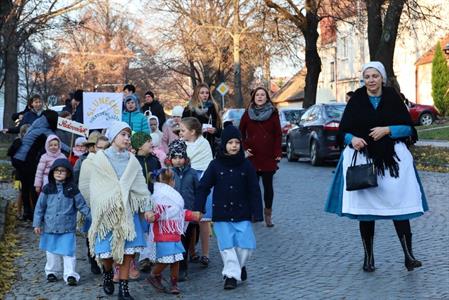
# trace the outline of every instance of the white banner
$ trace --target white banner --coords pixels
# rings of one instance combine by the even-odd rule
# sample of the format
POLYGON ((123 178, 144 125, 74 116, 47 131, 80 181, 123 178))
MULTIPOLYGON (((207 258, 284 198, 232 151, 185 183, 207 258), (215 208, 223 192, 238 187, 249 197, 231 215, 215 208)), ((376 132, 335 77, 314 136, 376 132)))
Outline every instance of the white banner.
POLYGON ((87 127, 83 124, 69 119, 58 117, 57 128, 66 131, 79 135, 83 136, 88 137, 89 129, 88 127, 87 127))
POLYGON ((83 93, 83 100, 84 124, 90 129, 97 129, 108 128, 112 121, 121 121, 122 117, 122 111, 123 93, 97 93, 89 92, 87 93, 83 93))

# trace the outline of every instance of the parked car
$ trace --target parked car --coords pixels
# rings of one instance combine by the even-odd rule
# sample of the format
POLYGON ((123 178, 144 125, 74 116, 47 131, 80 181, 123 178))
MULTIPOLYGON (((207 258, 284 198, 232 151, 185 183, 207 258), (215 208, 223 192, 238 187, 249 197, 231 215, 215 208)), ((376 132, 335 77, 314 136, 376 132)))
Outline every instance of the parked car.
POLYGON ((434 106, 417 104, 409 101, 410 100, 406 100, 406 104, 413 122, 418 125, 422 125, 427 126, 432 124, 438 117, 440 115, 438 111, 434 106))
POLYGON ((306 110, 302 108, 280 108, 279 110, 279 114, 280 122, 282 133, 282 150, 285 151, 286 149, 286 137, 288 132, 295 124, 299 123, 300 119, 302 115, 306 110))
POLYGON ((231 122, 235 127, 239 128, 240 121, 245 111, 245 109, 243 108, 231 108, 227 110, 226 110, 223 115, 222 117, 223 123, 223 128, 226 122, 231 122))
POLYGON ((288 161, 297 161, 300 156, 309 157, 312 165, 319 165, 325 160, 338 159, 340 155, 341 150, 337 141, 337 137, 340 121, 346 105, 342 103, 327 103, 323 104, 315 104, 305 111, 301 118, 299 123, 288 132, 286 140, 287 146, 287 157, 288 161))

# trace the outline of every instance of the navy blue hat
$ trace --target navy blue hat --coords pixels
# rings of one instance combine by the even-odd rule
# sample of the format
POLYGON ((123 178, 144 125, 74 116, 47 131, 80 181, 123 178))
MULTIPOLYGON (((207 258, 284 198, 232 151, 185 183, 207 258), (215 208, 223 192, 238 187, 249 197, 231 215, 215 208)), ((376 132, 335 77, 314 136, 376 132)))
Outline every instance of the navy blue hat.
POLYGON ((227 125, 223 130, 221 136, 221 146, 224 151, 226 149, 226 145, 228 141, 235 138, 241 141, 242 139, 240 131, 236 127, 232 125, 227 125))
POLYGON ((48 177, 49 181, 50 182, 54 181, 54 179, 53 174, 56 168, 61 167, 67 169, 67 174, 66 181, 68 181, 72 179, 73 171, 73 169, 68 159, 64 158, 59 158, 54 161, 50 169, 48 177))

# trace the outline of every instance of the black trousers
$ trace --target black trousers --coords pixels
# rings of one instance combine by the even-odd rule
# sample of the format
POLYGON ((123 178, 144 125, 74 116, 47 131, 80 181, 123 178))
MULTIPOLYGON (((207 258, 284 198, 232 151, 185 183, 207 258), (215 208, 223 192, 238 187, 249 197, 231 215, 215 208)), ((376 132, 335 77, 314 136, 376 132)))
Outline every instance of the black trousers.
POLYGON ((273 184, 273 177, 275 173, 275 171, 258 171, 257 173, 258 179, 262 178, 263 190, 264 188, 263 196, 265 207, 265 208, 270 209, 272 208, 274 195, 273 184))
MULTIPOLYGON (((367 239, 370 237, 374 236, 375 226, 375 221, 360 221, 359 226, 361 236, 363 239, 367 239)), ((410 235, 411 233, 411 228, 409 220, 393 220, 396 232, 399 238, 403 236, 404 235, 410 235)))
POLYGON ((198 238, 199 234, 199 224, 194 223, 190 222, 184 235, 181 236, 181 241, 185 250, 183 254, 184 258, 180 263, 180 269, 182 270, 186 270, 188 269, 188 265, 189 253, 190 244, 195 236, 198 238))
POLYGON ((16 159, 12 159, 12 165, 16 168, 18 175, 20 181, 22 186, 22 199, 23 203, 24 217, 32 219, 34 212, 34 208, 36 204, 37 200, 37 194, 35 190, 34 183, 35 176, 36 172, 36 166, 32 166, 22 161, 16 159))

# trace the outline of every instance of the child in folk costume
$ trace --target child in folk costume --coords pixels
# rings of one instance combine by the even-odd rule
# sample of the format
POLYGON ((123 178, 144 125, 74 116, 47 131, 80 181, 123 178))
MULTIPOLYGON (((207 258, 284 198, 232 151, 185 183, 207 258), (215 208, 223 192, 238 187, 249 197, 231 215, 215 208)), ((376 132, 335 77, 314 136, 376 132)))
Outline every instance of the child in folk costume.
MULTIPOLYGON (((208 141, 202 136, 202 126, 196 117, 187 117, 182 119, 180 129, 180 135, 187 145, 187 155, 189 158, 192 168, 196 170, 198 178, 202 178, 201 177, 213 158, 212 154, 212 150, 208 141)), ((209 264, 209 248, 210 226, 212 215, 212 192, 207 199, 206 208, 206 212, 200 223, 200 236, 202 252, 201 258, 194 253, 190 253, 192 262, 200 262, 203 267, 207 267, 209 264)))
POLYGON ((75 166, 76 163, 79 158, 80 157, 84 154, 86 153, 86 148, 85 144, 87 141, 85 137, 79 137, 75 139, 75 144, 72 150, 73 151, 69 156, 69 158, 68 158, 72 166, 75 166))
POLYGON ((141 251, 146 245, 144 234, 145 225, 140 214, 144 213, 145 218, 149 223, 153 218, 151 198, 138 160, 127 150, 130 145, 131 130, 127 123, 116 121, 107 129, 106 135, 111 142, 111 146, 104 151, 98 151, 93 158, 92 167, 95 171, 91 173, 89 190, 92 215, 92 223, 88 234, 91 253, 95 253, 97 259, 102 259, 103 271, 103 291, 110 296, 114 292, 113 275, 113 261, 119 266, 119 299, 133 299, 129 292, 128 283, 128 271, 135 254, 141 251))
POLYGON ((46 153, 42 155, 39 161, 36 172, 34 184, 37 193, 40 193, 42 187, 48 183, 48 176, 50 169, 52 165, 56 159, 64 159, 67 157, 61 153, 61 143, 59 138, 55 135, 49 135, 46 140, 45 147, 46 153))
POLYGON ((78 209, 85 217, 90 217, 90 211, 86 204, 84 199, 76 186, 73 182, 73 170, 68 160, 65 158, 56 160, 51 167, 49 174, 49 183, 45 185, 38 199, 34 214, 34 218, 33 225, 35 233, 41 235, 39 248, 46 251, 47 261, 45 268, 46 275, 49 282, 53 282, 57 280, 57 276, 61 271, 61 259, 62 257, 64 267, 63 278, 67 284, 72 286, 76 285, 80 278, 79 274, 75 272, 76 262, 75 252, 76 250, 76 214, 78 209))
POLYGON ((255 238, 252 227, 251 221, 256 222, 263 221, 261 194, 255 170, 250 161, 245 158, 241 143, 241 136, 239 130, 232 125, 228 125, 222 132, 220 150, 217 154, 217 158, 212 161, 201 179, 195 203, 195 209, 203 212, 208 194, 213 186, 213 210, 212 219, 214 223, 214 230, 224 265, 222 274, 225 278, 224 289, 235 289, 238 280, 245 281, 247 278, 246 263, 256 246, 255 238))
MULTIPOLYGON (((197 188, 198 190, 199 182, 197 172, 195 169, 191 168, 189 159, 187 155, 187 144, 182 140, 174 140, 169 146, 169 159, 174 175, 175 184, 174 188, 180 193, 184 200, 184 208, 190 210, 194 210, 194 204, 197 188)), ((199 227, 198 223, 194 222, 189 222, 188 226, 181 240, 186 251, 184 254, 184 259, 180 264, 180 271, 179 282, 187 280, 188 270, 188 255, 194 251, 197 234, 199 227)))
MULTIPOLYGON (((149 133, 142 132, 137 132, 132 135, 131 139, 131 143, 132 147, 136 152, 136 157, 140 164, 149 190, 152 194, 154 191, 154 184, 151 179, 151 175, 153 171, 161 169, 161 165, 157 157, 152 153, 153 151, 152 139, 149 133)), ((143 252, 140 253, 139 258, 140 266, 140 270, 144 272, 149 272, 151 269, 151 264, 149 258, 148 247, 146 247, 143 252)), ((131 279, 140 277, 140 274, 136 267, 136 263, 133 261, 131 264, 132 268, 130 270, 130 277, 131 279)), ((146 237, 148 236, 146 233, 146 237)))
POLYGON ((170 264, 170 288, 169 292, 173 294, 179 294, 180 292, 177 284, 179 272, 179 261, 183 261, 183 256, 184 248, 181 242, 181 236, 184 232, 185 225, 185 221, 198 221, 201 217, 201 213, 184 209, 184 201, 182 197, 173 187, 175 183, 173 171, 169 169, 162 169, 157 176, 158 182, 155 182, 153 198, 155 202, 155 220, 152 229, 155 245, 152 255, 152 260, 156 262, 148 279, 149 283, 158 291, 162 292, 166 290, 162 282, 162 271, 170 264))

